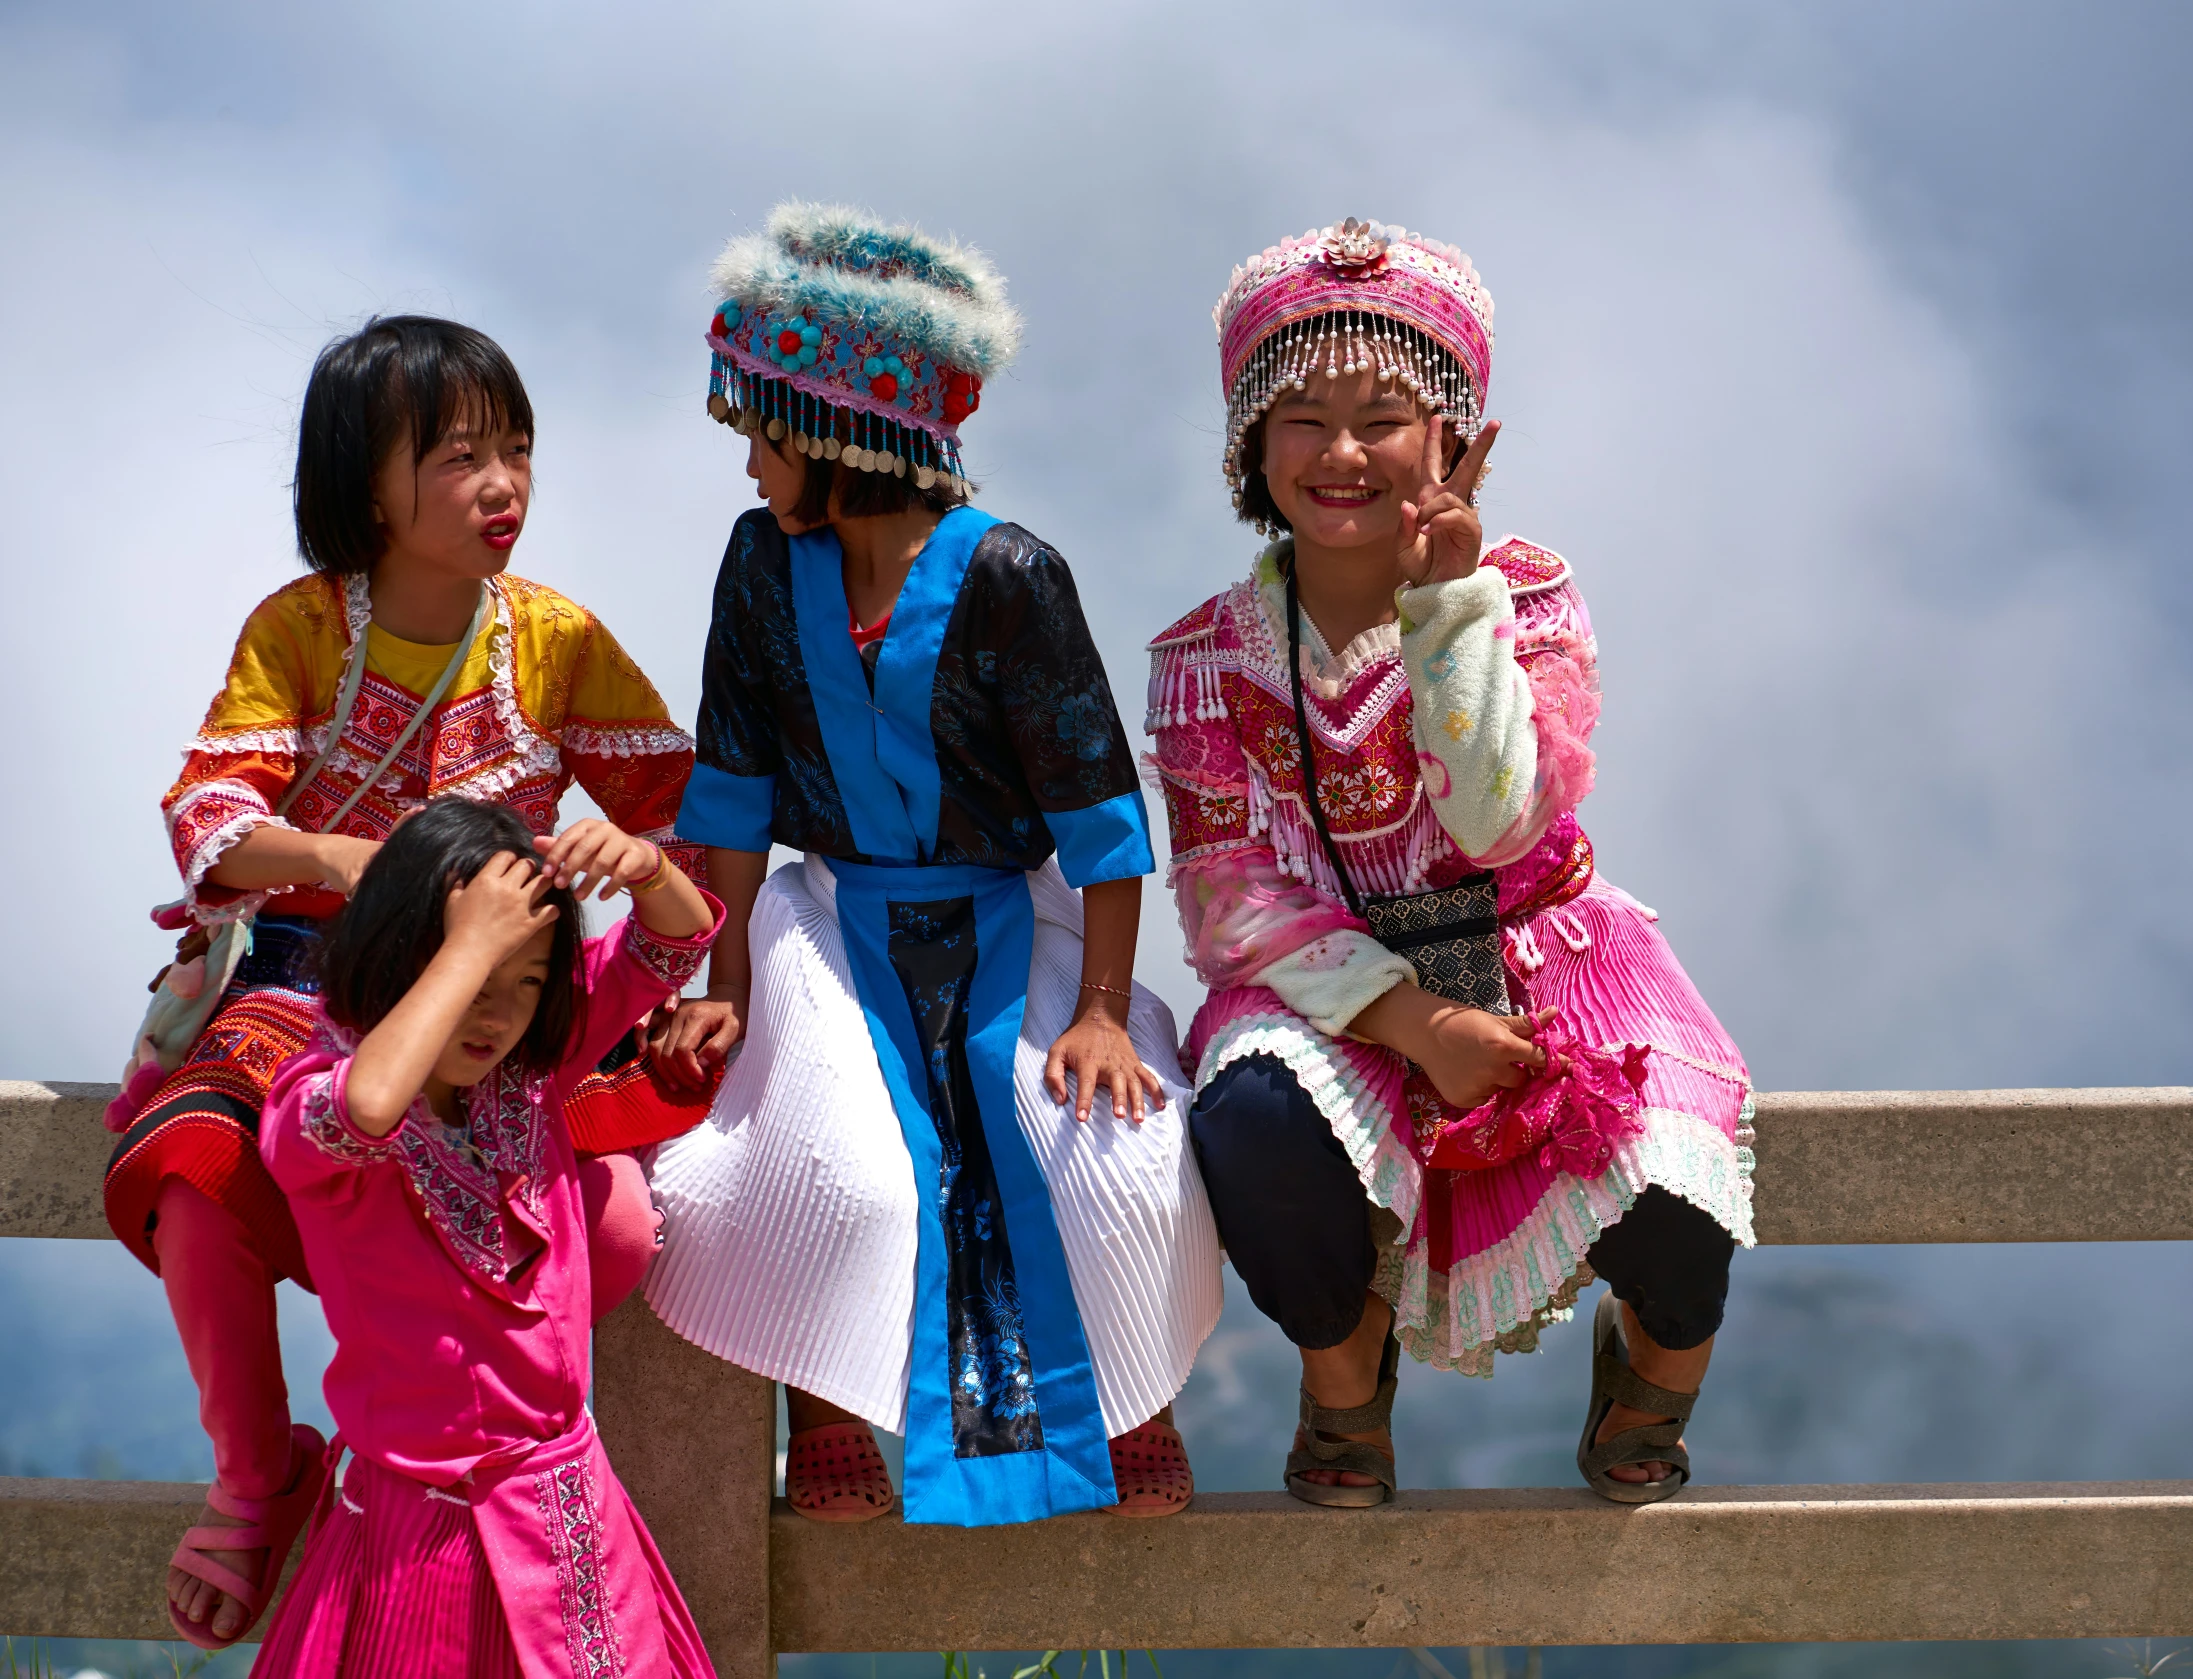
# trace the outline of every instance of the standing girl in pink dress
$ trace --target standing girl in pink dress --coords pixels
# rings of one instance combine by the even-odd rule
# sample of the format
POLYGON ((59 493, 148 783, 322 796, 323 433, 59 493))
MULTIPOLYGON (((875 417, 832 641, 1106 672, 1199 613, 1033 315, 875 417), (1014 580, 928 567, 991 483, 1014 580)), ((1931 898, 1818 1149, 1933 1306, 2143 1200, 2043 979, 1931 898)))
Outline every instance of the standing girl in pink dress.
POLYGON ((1611 1285, 1595 1320, 1594 1380, 1577 1459, 1586 1482, 1608 1499, 1644 1503, 1679 1491, 1690 1471, 1681 1439, 1721 1321, 1733 1248, 1752 1244, 1746 1067, 1641 905, 1598 875, 1573 809, 1591 788, 1598 691, 1592 625, 1566 560, 1514 537, 1484 551, 1474 492, 1499 426, 1483 420, 1492 305, 1465 256, 1412 234, 1353 221, 1269 248, 1237 273, 1217 312, 1230 426, 1225 468, 1241 518, 1275 537, 1248 578, 1195 610, 1153 642, 1152 727, 1172 834, 1171 876, 1196 971, 1212 991, 1189 1034, 1198 1090, 1190 1125, 1221 1237, 1255 1301, 1302 1351, 1301 1425, 1285 1478, 1294 1495, 1321 1505, 1382 1503, 1397 1483, 1388 1427, 1400 1347, 1435 1365, 1490 1376, 1496 1351, 1528 1351, 1596 1273, 1611 1285))
POLYGON ((253 1673, 289 1676, 402 1673, 406 1676, 713 1672, 687 1609, 607 1459, 586 1407, 593 1317, 586 1217, 564 1103, 611 1043, 694 973, 720 925, 721 906, 689 883, 656 846, 595 819, 541 839, 509 808, 449 798, 397 829, 368 866, 322 951, 320 1018, 310 1044, 276 1074, 264 1113, 260 1150, 289 1203, 338 1348, 324 1382, 329 1407, 355 1460, 338 1491, 331 1471, 296 1580, 279 1608, 253 1673), (579 903, 594 888, 631 891, 633 915, 600 939, 583 940, 579 903))

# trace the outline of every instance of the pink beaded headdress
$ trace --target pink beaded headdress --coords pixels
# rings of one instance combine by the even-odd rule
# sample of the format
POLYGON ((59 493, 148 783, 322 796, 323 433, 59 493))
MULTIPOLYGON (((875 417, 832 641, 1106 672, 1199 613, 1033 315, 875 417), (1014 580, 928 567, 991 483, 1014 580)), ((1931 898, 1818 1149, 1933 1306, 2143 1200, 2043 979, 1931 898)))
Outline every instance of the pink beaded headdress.
POLYGON ((844 207, 788 202, 773 209, 764 231, 731 241, 710 272, 716 304, 706 338, 713 352, 708 408, 714 418, 742 432, 763 431, 772 442, 790 436, 798 453, 913 480, 924 491, 941 480, 962 495, 967 489, 958 452, 958 425, 979 406, 983 382, 1009 362, 1018 346, 1021 321, 1006 301, 1003 281, 980 253, 844 207))
POLYGON ((1340 224, 1281 241, 1238 269, 1214 312, 1229 412, 1224 470, 1239 509, 1243 504, 1242 439, 1284 388, 1302 389, 1313 370, 1336 374, 1375 366, 1381 380, 1397 380, 1432 410, 1454 416, 1465 439, 1474 437, 1481 421, 1493 344, 1491 300, 1465 254, 1412 232, 1352 218, 1340 224))

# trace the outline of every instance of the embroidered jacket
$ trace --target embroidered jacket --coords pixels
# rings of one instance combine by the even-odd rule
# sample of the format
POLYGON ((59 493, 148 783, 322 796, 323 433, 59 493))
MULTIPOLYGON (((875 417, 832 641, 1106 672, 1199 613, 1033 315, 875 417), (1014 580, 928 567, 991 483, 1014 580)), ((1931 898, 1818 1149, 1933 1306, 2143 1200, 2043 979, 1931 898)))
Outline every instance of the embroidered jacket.
MULTIPOLYGON (((383 779, 343 818, 340 833, 377 840, 426 799, 452 793, 511 805, 540 833, 552 830, 561 796, 576 780, 619 828, 658 841, 669 840, 692 760, 691 740, 670 719, 656 690, 602 624, 582 607, 544 586, 506 575, 489 581, 493 612, 439 705, 383 779)), ((255 608, 239 637, 226 678, 162 807, 190 904, 202 920, 214 920, 271 900, 201 884, 220 855, 255 827, 270 824, 319 830, 404 730, 452 651, 402 642, 372 624, 365 579, 313 575, 280 589, 255 608), (345 667, 362 637, 367 665, 362 689, 337 751, 281 818, 273 813, 292 783, 324 749, 345 667)), ((273 894, 270 907, 289 913, 331 915, 340 900, 315 887, 273 894)))
POLYGON ((836 679, 854 667, 846 608, 836 542, 825 533, 789 541, 765 509, 737 521, 718 578, 705 660, 694 779, 679 821, 686 838, 731 849, 767 850, 772 841, 846 862, 969 864, 1032 871, 1055 852, 1073 886, 1148 872, 1152 865, 1135 762, 1065 561, 1030 533, 1010 523, 991 523, 976 543, 955 595, 922 599, 919 560, 872 660, 860 659, 850 695, 836 679), (850 709, 898 778, 934 787, 934 805, 862 831, 871 801, 847 798, 839 778, 873 767, 831 761, 817 704, 850 709), (934 671, 910 668, 935 648, 934 671))
MULTIPOLYGON (((1512 537, 1490 550, 1472 578, 1399 592, 1400 621, 1368 630, 1335 656, 1302 615, 1304 692, 1324 813, 1359 893, 1379 897, 1445 886, 1486 866, 1500 871, 1502 916, 1512 921, 1577 895, 1590 877, 1590 847, 1569 813, 1590 788, 1594 762, 1586 740, 1598 713, 1595 649, 1584 604, 1561 557, 1512 537)), ((1152 642, 1150 769, 1166 800, 1173 845, 1170 872, 1197 975, 1213 990, 1265 984, 1320 1031, 1332 1033, 1412 971, 1351 916, 1309 814, 1288 670, 1285 598, 1277 545, 1260 558, 1254 576, 1199 607, 1152 642)))
POLYGON ((586 1227, 563 1105, 574 1087, 642 1014, 690 980, 723 922, 720 904, 715 928, 689 939, 664 939, 632 918, 584 945, 579 979, 587 994, 582 1028, 559 1068, 532 1076, 501 1066, 465 1094, 465 1127, 444 1125, 421 1096, 388 1136, 373 1138, 354 1126, 347 1109, 347 1081, 358 1039, 322 1019, 311 1045, 284 1064, 270 1091, 259 1134, 267 1167, 289 1198, 337 1350, 323 1386, 336 1422, 359 1455, 432 1485, 451 1486, 484 1459, 508 1457, 579 1426, 584 1413, 592 1316, 586 1227))

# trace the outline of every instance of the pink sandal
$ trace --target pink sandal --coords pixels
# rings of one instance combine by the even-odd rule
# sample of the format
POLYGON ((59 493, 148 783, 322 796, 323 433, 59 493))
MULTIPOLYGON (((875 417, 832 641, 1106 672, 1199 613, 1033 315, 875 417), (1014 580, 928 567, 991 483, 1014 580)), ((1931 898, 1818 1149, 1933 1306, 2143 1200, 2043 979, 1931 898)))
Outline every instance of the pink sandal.
POLYGON ((1153 1419, 1109 1442, 1112 1467, 1120 1501, 1106 1508, 1110 1514, 1131 1518, 1153 1518, 1174 1515, 1187 1506, 1194 1496, 1194 1479, 1180 1433, 1174 1427, 1153 1419))
POLYGON ((201 1650, 222 1651, 245 1637, 256 1624, 271 1600, 296 1539, 318 1503, 329 1472, 325 1439, 315 1428, 296 1424, 292 1431, 293 1454, 300 1464, 291 1490, 269 1499, 245 1499, 232 1494, 217 1481, 208 1489, 207 1502, 215 1511, 238 1519, 242 1526, 194 1526, 186 1532, 170 1564, 244 1605, 245 1618, 235 1632, 224 1637, 211 1632, 211 1613, 205 1623, 189 1621, 171 1599, 167 1607, 177 1634, 201 1650), (253 1580, 202 1553, 260 1550, 267 1552, 257 1580, 253 1580))
POLYGON ((793 1432, 787 1441, 786 1496, 794 1512, 808 1519, 827 1523, 858 1523, 889 1513, 897 1500, 870 1425, 859 1421, 842 1421, 793 1432))

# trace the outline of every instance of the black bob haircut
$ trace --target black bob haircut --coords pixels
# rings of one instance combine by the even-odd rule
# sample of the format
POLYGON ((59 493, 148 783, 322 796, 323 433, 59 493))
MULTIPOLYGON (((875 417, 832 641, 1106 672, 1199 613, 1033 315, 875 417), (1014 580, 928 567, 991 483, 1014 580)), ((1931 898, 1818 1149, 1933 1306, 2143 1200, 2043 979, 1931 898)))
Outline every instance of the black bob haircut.
POLYGON ((293 498, 299 552, 311 569, 331 576, 366 575, 385 550, 386 538, 373 513, 373 478, 408 434, 416 467, 455 426, 468 421, 494 431, 514 429, 531 437, 535 423, 529 399, 513 363, 495 342, 472 328, 431 316, 403 315, 371 318, 360 331, 327 344, 314 363, 303 400, 293 498))
MULTIPOLYGON (((497 854, 508 851, 527 858, 537 856, 532 829, 509 807, 445 796, 399 826, 365 870, 356 891, 320 946, 318 961, 322 1003, 331 1022, 362 1035, 379 1024, 411 988, 444 942, 444 899, 450 887, 469 881, 497 854)), ((551 887, 544 900, 556 908, 548 975, 534 1018, 509 1060, 527 1072, 548 1072, 560 1064, 583 1024, 584 1000, 578 976, 583 925, 580 904, 569 888, 551 887)))

